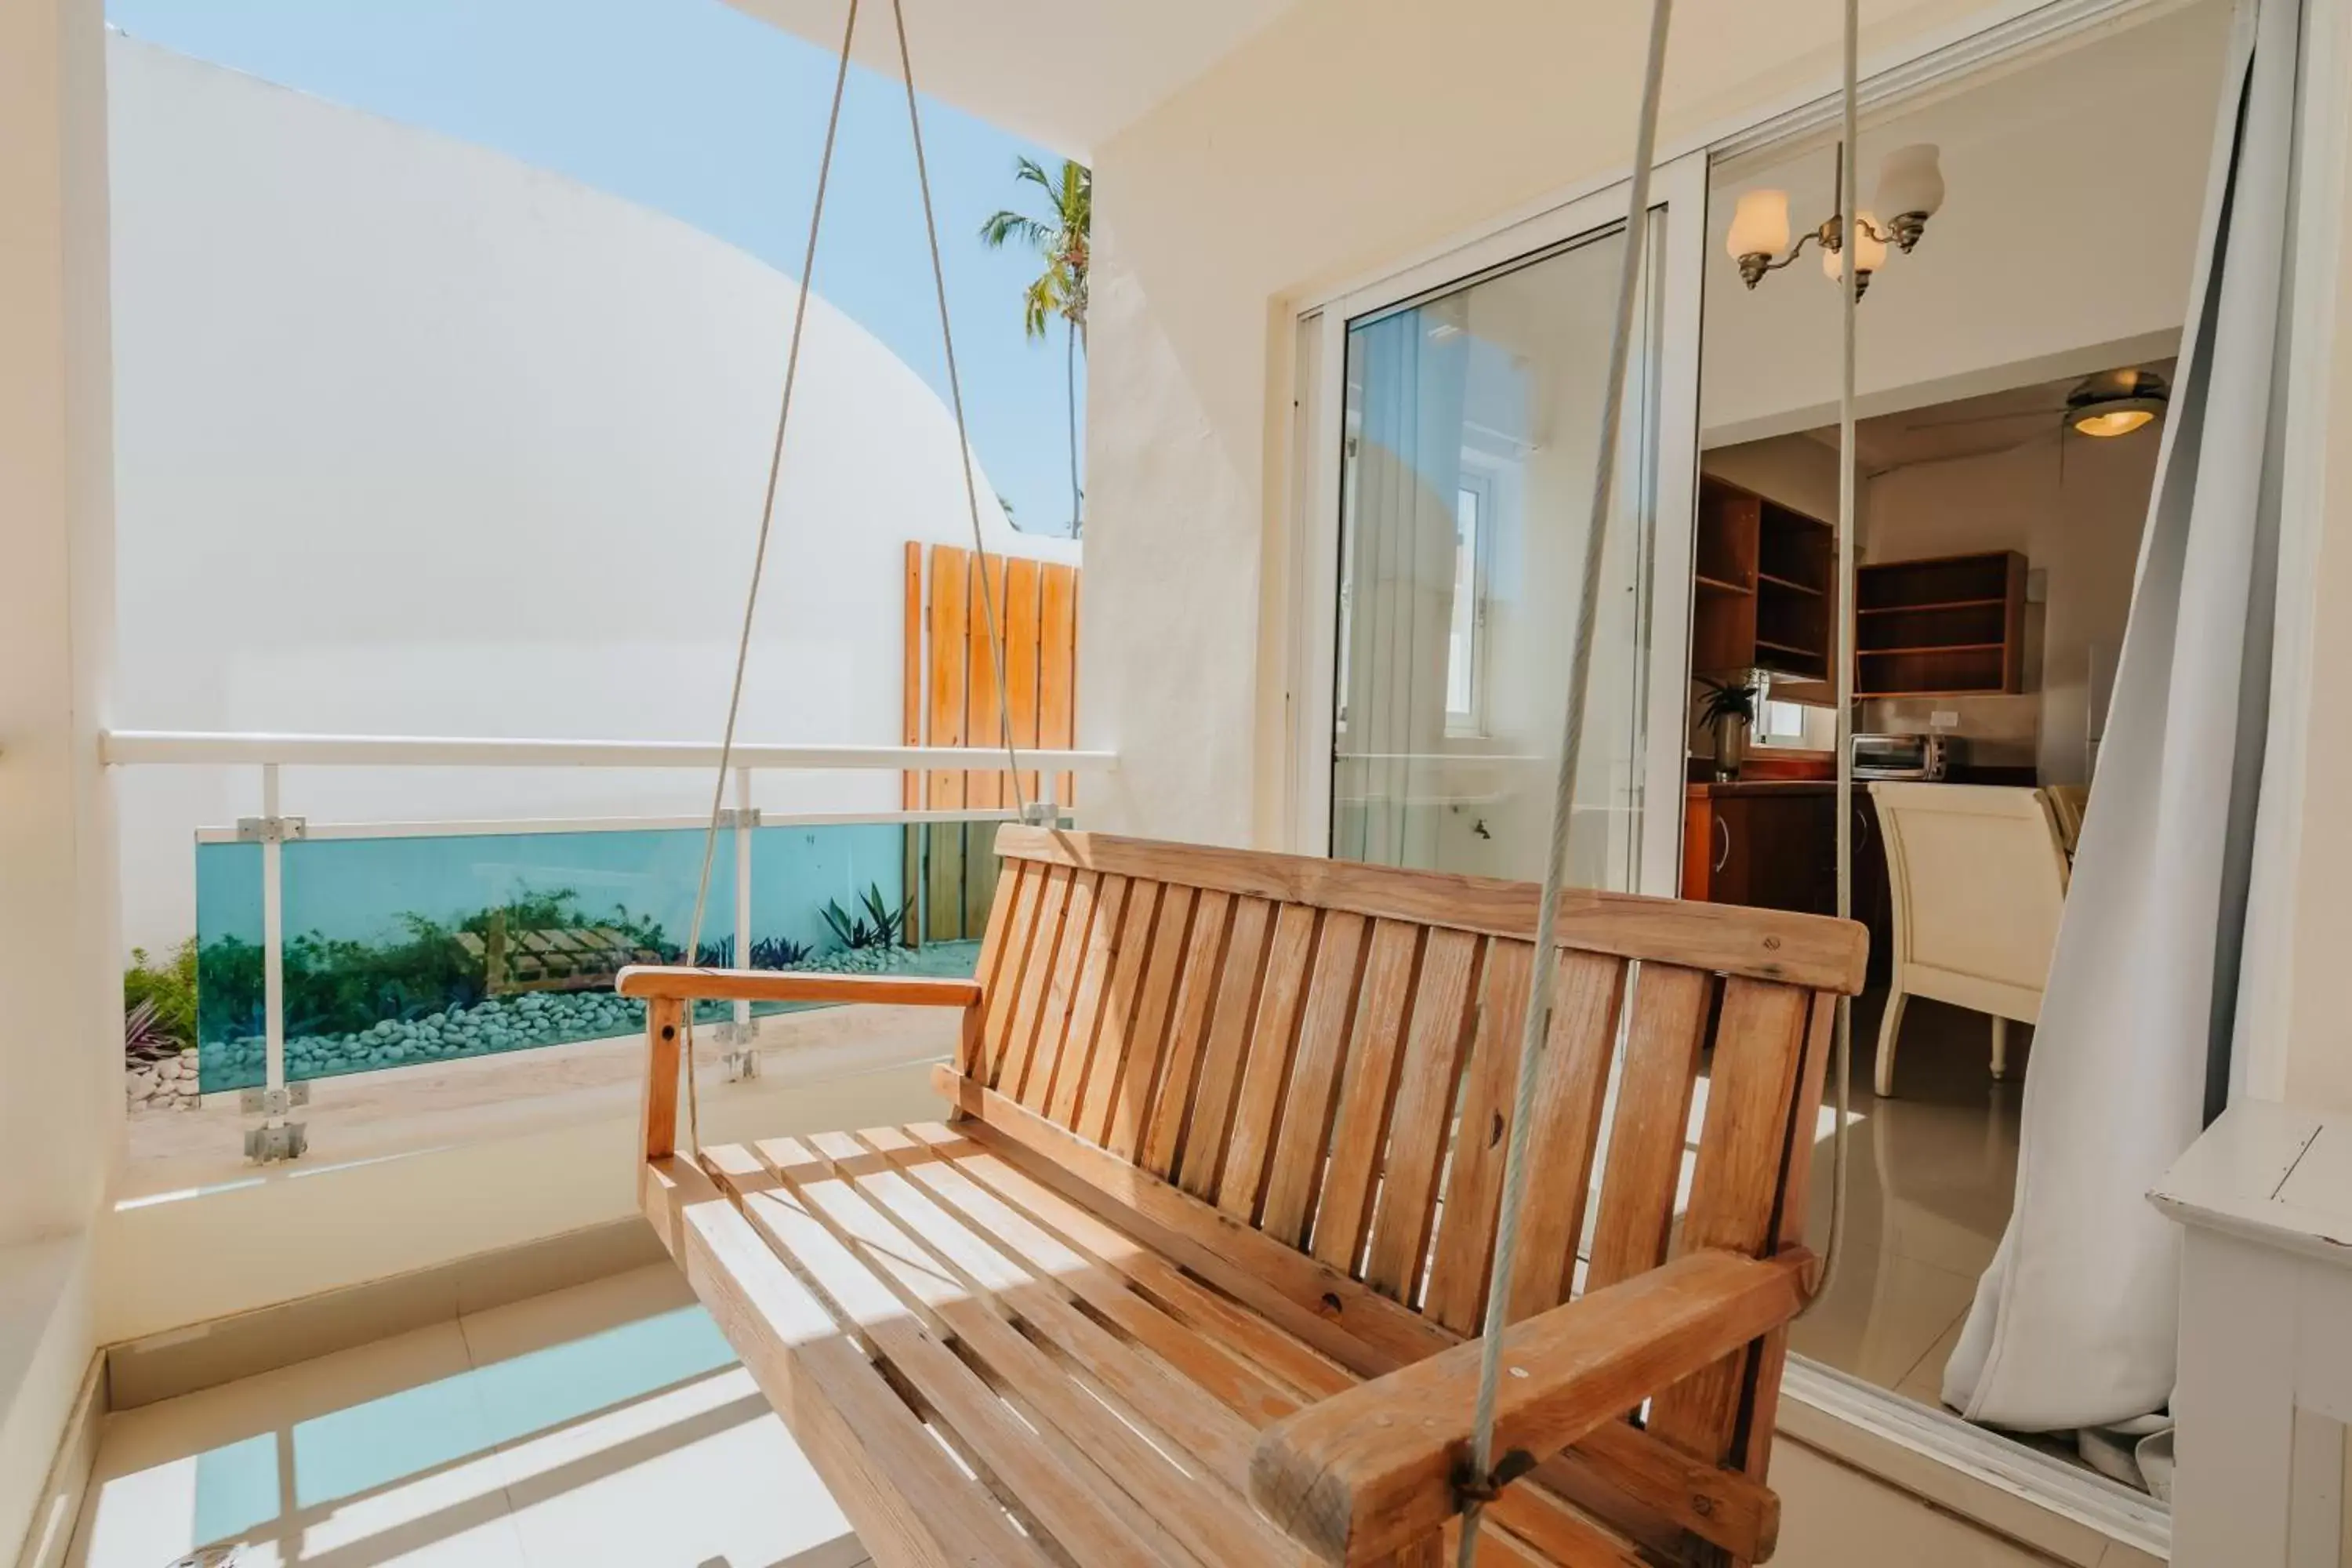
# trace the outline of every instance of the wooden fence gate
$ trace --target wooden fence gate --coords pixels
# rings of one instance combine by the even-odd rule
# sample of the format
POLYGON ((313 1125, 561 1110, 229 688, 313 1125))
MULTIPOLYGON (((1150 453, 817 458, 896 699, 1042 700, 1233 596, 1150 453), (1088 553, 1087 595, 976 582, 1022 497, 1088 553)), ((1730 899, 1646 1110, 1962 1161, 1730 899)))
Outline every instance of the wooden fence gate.
MULTIPOLYGON (((986 563, 1004 656, 1004 710, 1000 710, 995 659, 973 553, 953 545, 908 542, 905 554, 904 744, 993 748, 1001 744, 1006 717, 1017 748, 1074 748, 1078 567, 991 553, 986 563)), ((977 939, 985 925, 995 882, 994 824, 912 826, 907 835, 906 892, 920 913, 908 923, 915 941, 977 939)), ((998 771, 905 773, 901 804, 908 810, 1012 809, 1017 802, 1010 773, 998 771)), ((1074 803, 1075 777, 1066 772, 1053 780, 1053 798, 1064 808, 1074 803)), ((1038 773, 1024 771, 1019 795, 1034 803, 1042 794, 1038 773)))

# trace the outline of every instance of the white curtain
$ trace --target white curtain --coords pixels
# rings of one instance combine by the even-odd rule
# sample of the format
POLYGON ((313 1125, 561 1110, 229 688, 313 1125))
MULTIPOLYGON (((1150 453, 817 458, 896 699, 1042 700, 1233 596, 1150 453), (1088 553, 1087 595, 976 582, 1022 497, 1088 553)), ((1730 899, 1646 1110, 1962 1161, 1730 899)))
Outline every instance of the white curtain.
POLYGON ((2279 791, 2263 792, 2265 760, 2278 750, 2270 721, 2279 591, 2281 444, 2290 339, 2293 180, 2301 0, 2242 0, 2233 28, 2184 338, 2097 775, 2025 1082, 2014 1213, 1945 1373, 1944 1398, 1971 1418, 2033 1431, 2094 1426, 2141 1416, 2168 1405, 2175 1377, 2176 1237, 2143 1195, 2227 1101, 2245 1068, 2242 997, 2263 984, 2268 954, 2246 940, 2284 892, 2279 791))

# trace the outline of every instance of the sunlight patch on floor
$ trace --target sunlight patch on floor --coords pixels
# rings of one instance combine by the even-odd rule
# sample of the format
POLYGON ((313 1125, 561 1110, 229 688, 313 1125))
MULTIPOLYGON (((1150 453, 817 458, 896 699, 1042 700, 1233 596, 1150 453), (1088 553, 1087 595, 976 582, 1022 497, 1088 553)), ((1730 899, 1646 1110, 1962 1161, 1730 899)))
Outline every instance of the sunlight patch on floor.
POLYGON ((74 1568, 160 1568, 201 1547, 239 1543, 238 1568, 289 1563, 343 1568, 382 1563, 543 1568, 606 1562, 683 1568, 848 1568, 866 1557, 831 1499, 709 1319, 666 1266, 505 1307, 110 1417, 69 1561, 74 1568))

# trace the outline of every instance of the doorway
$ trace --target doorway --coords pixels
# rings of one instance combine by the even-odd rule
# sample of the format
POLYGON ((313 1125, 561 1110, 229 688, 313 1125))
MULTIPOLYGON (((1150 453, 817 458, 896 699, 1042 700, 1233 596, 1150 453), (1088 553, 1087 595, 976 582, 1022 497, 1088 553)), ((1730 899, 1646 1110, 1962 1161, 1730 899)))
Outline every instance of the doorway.
MULTIPOLYGON (((1321 367, 1328 411, 1301 418, 1307 496, 1293 567, 1304 586, 1296 730, 1297 845, 1344 858, 1523 879, 1540 879, 1598 450, 1598 418, 1625 242, 1622 184, 1491 237, 1467 251, 1350 291, 1303 323, 1302 356, 1321 367)), ((1604 550, 1593 668, 1569 851, 1573 882, 1620 890, 1671 889, 1676 824, 1650 805, 1677 798, 1681 771, 1679 676, 1659 685, 1657 649, 1681 646, 1689 612, 1683 580, 1693 447, 1703 160, 1686 158, 1654 178, 1604 550)))
MULTIPOLYGON (((1857 157, 1864 211, 1882 164, 1899 149, 1937 145, 1948 194, 1909 253, 1888 245, 1859 307, 1856 513, 1854 914, 1872 927, 1873 984, 1854 1007, 1850 1225, 1835 1289, 1791 1333, 1790 1349, 1874 1389, 1941 1413, 1948 1364, 2011 1216, 2023 1086, 2082 813, 2097 810, 2097 760, 2159 453, 2203 203, 2230 8, 2200 2, 1864 121, 1857 157), (2168 105, 2161 125, 2133 112, 2150 101, 2168 105)), ((1805 138, 1718 163, 1712 174, 1697 557, 1743 527, 1832 541, 1839 513, 1838 298, 1812 246, 1785 270, 1744 274, 1729 230, 1769 191, 1784 192, 1793 237, 1832 212, 1839 147, 1805 138)), ((1688 811, 1712 857, 1685 859, 1685 896, 1826 910, 1834 889, 1834 695, 1815 656, 1842 628, 1802 616, 1811 601, 1735 555, 1695 625, 1693 676, 1753 691, 1761 707, 1738 757, 1699 720, 1707 687, 1694 685, 1688 811)), ((2074 1460, 2083 1451, 2069 1434, 2019 1436, 2074 1460)), ((1815 1193, 1827 1194, 1828 1130, 1817 1149, 1815 1193)), ((1825 1195, 1808 1226, 1817 1247, 1828 1231, 1825 1195)))

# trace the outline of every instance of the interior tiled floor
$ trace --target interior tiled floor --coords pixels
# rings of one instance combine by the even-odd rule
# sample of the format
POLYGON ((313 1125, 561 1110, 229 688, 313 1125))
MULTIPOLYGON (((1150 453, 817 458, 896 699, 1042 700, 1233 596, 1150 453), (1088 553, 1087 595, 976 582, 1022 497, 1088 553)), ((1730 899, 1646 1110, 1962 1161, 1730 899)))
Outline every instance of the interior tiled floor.
POLYGON ((665 1263, 110 1416, 68 1562, 72 1568, 165 1568, 205 1547, 238 1543, 236 1568, 431 1564, 436 1568, 850 1568, 867 1560, 830 1497, 675 1269, 665 1263))
MULTIPOLYGON (((1943 1372, 1979 1282, 1998 1245, 2012 1200, 2022 1075, 2032 1030, 2011 1025, 2009 1077, 1997 1083, 1990 1076, 1990 1024, 1982 1015, 1915 997, 1906 1014, 1894 1098, 1879 1100, 1872 1091, 1874 1051, 1884 991, 1873 990, 1854 1009, 1846 1250, 1829 1298, 1791 1331, 1796 1352, 1928 1405, 1938 1404, 1943 1372)), ((1816 1145, 1809 1239, 1819 1248, 1829 1235, 1832 1144, 1825 1135, 1816 1145)))

